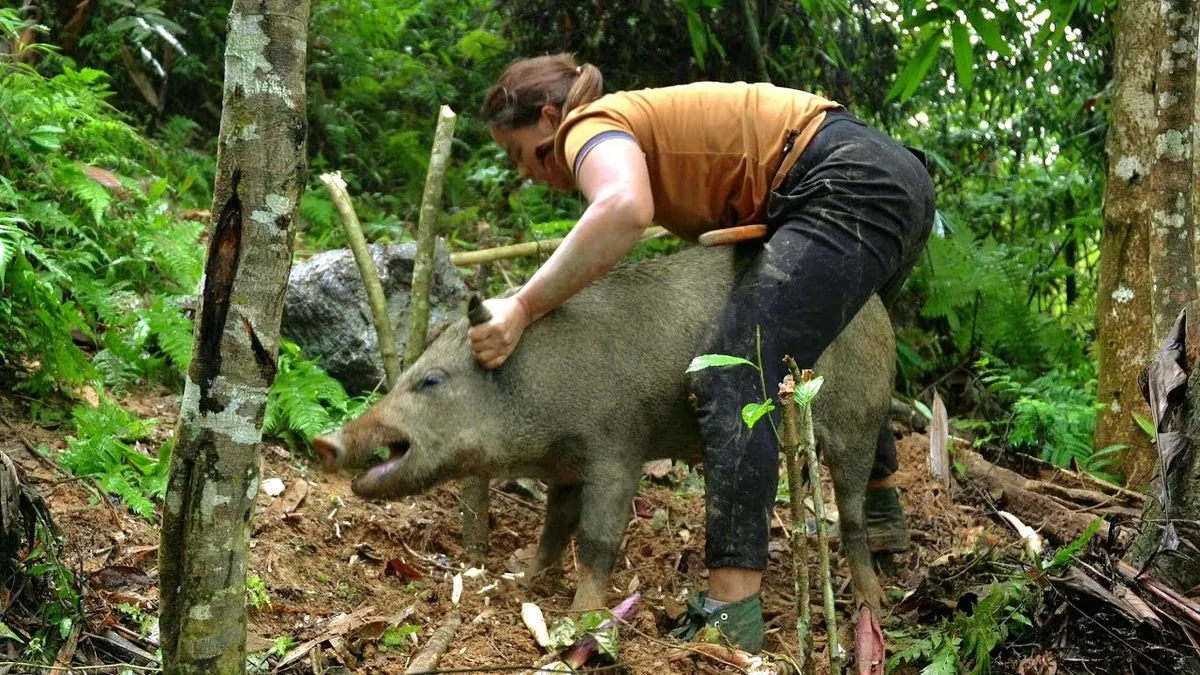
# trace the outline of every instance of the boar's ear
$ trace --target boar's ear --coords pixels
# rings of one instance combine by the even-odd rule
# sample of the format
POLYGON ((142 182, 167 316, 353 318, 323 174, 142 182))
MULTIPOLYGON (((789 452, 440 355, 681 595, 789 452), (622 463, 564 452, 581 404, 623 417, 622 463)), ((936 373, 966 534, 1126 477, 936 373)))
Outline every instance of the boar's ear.
POLYGON ((468 316, 469 324, 473 326, 485 323, 491 320, 491 314, 484 306, 482 300, 478 294, 471 293, 468 303, 468 316))

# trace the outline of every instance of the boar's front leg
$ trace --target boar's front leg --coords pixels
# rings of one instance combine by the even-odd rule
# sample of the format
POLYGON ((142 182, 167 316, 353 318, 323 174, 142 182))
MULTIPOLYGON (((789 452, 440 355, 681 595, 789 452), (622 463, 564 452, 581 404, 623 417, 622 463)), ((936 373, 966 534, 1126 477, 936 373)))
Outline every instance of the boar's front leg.
POLYGON ((579 524, 581 507, 582 486, 578 484, 555 484, 550 487, 548 495, 542 534, 535 559, 530 563, 525 575, 526 580, 548 569, 558 565, 569 539, 579 524))
MULTIPOLYGON (((582 490, 582 510, 579 533, 579 584, 570 611, 585 611, 605 608, 605 592, 629 518, 631 502, 637 491, 640 475, 641 464, 634 461, 631 466, 608 465, 587 473, 582 490)), ((619 457, 621 453, 612 453, 609 457, 619 457)))

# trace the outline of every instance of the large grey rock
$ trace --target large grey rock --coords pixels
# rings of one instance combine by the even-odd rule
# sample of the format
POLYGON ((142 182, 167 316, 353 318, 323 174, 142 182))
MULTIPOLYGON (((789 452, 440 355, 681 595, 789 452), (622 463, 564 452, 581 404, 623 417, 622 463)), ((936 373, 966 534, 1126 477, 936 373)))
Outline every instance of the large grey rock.
MULTIPOLYGON (((352 253, 348 248, 323 252, 292 268, 285 297, 281 331, 283 336, 299 345, 307 357, 314 359, 352 395, 374 389, 384 383, 385 375, 365 289, 352 253)), ((403 358, 407 336, 415 243, 391 245, 372 245, 370 249, 382 283, 397 341, 399 356, 403 358)), ((466 290, 457 270, 450 261, 449 252, 443 240, 436 243, 431 289, 430 328, 459 317, 466 290)))

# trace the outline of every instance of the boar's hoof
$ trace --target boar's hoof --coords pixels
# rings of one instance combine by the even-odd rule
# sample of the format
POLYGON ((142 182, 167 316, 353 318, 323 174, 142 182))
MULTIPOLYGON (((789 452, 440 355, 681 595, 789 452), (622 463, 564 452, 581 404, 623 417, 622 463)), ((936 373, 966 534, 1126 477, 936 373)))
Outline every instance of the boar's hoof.
POLYGON ((332 472, 338 469, 344 461, 345 457, 345 452, 340 443, 335 436, 319 436, 314 438, 312 442, 314 450, 321 459, 323 469, 327 472, 332 472))

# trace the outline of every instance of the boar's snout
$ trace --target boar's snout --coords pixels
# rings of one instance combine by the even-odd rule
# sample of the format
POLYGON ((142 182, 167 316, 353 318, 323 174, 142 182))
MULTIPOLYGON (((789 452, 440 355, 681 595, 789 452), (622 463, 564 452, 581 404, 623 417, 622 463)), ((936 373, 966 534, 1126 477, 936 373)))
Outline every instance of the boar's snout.
POLYGON ((332 472, 344 465, 346 458, 346 453, 338 434, 316 436, 312 442, 314 450, 321 459, 323 470, 327 472, 332 472))

